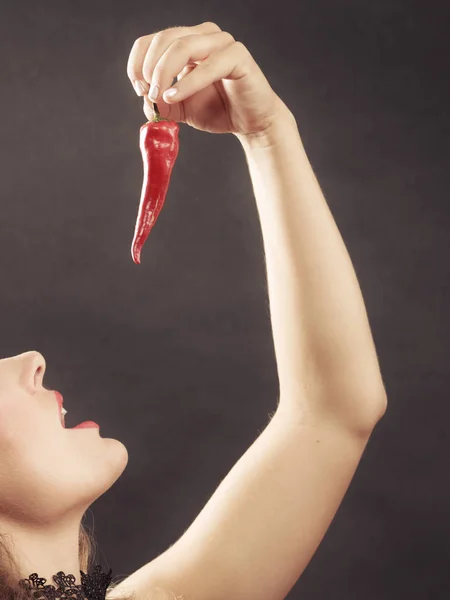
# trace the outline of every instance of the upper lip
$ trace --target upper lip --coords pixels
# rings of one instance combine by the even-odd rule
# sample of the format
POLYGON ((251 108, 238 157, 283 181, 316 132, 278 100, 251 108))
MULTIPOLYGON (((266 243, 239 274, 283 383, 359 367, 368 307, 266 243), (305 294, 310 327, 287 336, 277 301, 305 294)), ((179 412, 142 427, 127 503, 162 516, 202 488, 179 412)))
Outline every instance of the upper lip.
POLYGON ((61 410, 63 406, 63 396, 59 393, 61 392, 55 391, 54 394, 55 392, 56 399, 61 410))
POLYGON ((62 415, 63 400, 63 396, 57 391, 55 391, 55 396, 58 404, 60 416, 61 423, 64 427, 64 418, 62 415))

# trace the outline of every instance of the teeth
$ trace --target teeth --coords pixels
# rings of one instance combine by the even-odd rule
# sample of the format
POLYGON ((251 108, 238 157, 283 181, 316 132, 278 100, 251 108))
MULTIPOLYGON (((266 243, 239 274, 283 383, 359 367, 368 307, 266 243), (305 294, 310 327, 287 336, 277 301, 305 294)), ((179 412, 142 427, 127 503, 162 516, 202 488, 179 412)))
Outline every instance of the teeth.
POLYGON ((67 413, 66 409, 63 407, 62 406, 61 412, 64 417, 67 413))

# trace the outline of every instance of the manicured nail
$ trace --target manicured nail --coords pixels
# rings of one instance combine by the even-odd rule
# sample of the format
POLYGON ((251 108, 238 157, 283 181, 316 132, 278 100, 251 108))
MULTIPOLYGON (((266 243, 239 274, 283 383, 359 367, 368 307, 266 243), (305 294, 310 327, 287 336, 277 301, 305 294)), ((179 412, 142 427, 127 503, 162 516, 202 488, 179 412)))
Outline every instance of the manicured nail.
POLYGON ((153 103, 149 102, 145 96, 144 95, 143 108, 144 114, 149 113, 152 119, 155 115, 155 112, 153 107, 153 103))
POLYGON ((145 88, 142 82, 138 80, 137 79, 134 83, 134 87, 136 92, 138 96, 143 96, 145 93, 145 88))
POLYGON ((172 97, 178 92, 178 89, 176 88, 171 88, 167 90, 163 95, 165 97, 171 98, 172 97))
POLYGON ((159 86, 155 84, 152 84, 148 95, 150 100, 154 101, 153 102, 157 99, 159 91, 159 86))

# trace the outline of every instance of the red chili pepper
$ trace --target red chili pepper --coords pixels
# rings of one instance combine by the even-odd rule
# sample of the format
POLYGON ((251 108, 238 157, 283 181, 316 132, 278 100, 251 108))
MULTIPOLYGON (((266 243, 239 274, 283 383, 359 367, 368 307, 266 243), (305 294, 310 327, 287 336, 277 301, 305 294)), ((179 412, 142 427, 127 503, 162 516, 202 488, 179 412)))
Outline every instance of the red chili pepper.
POLYGON ((146 123, 140 128, 140 148, 143 162, 144 174, 141 196, 131 253, 135 263, 140 265, 140 256, 142 248, 149 234, 155 223, 164 204, 170 180, 171 173, 179 151, 179 126, 176 122, 161 117, 156 104, 154 104, 155 116, 153 120, 146 123))

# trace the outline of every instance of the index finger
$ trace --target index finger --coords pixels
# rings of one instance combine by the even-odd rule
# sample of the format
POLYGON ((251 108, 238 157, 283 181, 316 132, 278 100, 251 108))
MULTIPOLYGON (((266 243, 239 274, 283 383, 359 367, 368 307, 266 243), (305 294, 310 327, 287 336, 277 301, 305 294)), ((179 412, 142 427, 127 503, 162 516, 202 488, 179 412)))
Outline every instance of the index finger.
POLYGON ((142 71, 143 63, 148 49, 156 33, 148 35, 136 39, 130 52, 127 64, 127 74, 131 82, 137 93, 141 96, 148 93, 148 85, 143 76, 142 71), (136 86, 136 82, 140 82, 144 86, 144 90, 139 90, 136 86))
MULTIPOLYGON (((140 96, 147 94, 149 90, 149 82, 146 81, 143 73, 143 69, 145 58, 152 42, 157 35, 170 31, 170 37, 174 40, 179 37, 183 37, 202 30, 211 28, 212 23, 207 22, 192 27, 182 26, 175 27, 153 33, 136 39, 130 52, 127 65, 127 74, 132 84, 140 96), (143 93, 136 88, 136 82, 141 82, 144 88, 143 93)), ((219 28, 215 24, 214 28, 219 28)))

